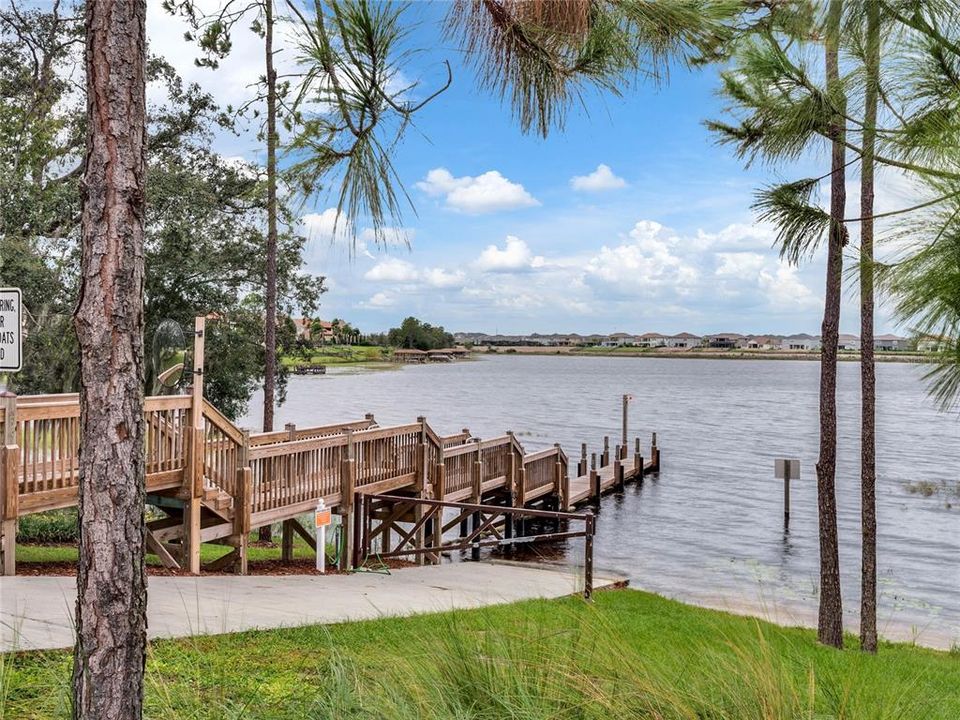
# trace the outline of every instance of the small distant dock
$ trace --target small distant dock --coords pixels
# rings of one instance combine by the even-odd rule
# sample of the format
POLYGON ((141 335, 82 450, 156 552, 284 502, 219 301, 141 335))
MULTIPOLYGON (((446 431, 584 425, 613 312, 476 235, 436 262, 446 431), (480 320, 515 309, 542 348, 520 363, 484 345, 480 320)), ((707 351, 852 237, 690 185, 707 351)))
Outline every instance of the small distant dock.
POLYGON ((467 358, 470 352, 466 347, 454 347, 452 348, 443 348, 426 351, 417 349, 410 349, 404 348, 398 349, 393 352, 394 361, 411 364, 419 364, 445 362, 451 362, 467 358))
POLYGON ((326 365, 314 363, 308 363, 304 364, 298 364, 293 367, 293 373, 299 375, 322 375, 326 374, 327 369, 326 365))

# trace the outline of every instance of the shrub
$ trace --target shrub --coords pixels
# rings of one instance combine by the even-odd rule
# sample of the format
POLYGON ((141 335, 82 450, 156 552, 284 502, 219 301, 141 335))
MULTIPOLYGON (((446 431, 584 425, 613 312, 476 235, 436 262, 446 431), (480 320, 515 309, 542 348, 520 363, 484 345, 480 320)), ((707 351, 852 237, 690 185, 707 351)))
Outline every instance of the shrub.
POLYGON ((78 518, 76 508, 57 510, 23 516, 19 519, 17 534, 17 543, 70 543, 78 541, 78 518))

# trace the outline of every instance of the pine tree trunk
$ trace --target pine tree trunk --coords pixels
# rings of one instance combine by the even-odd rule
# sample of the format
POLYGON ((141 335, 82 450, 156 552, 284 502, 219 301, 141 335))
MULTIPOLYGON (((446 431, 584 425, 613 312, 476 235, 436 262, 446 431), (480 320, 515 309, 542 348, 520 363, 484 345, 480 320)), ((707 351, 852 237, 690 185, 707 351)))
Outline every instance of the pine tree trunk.
MULTIPOLYGON (((820 597, 818 627, 818 638, 821 643, 842 648, 842 604, 840 584, 837 518, 835 488, 837 441, 837 416, 836 401, 837 363, 842 274, 842 251, 845 235, 843 221, 845 209, 845 149, 843 143, 845 134, 844 119, 837 112, 832 119, 830 133, 832 142, 831 163, 831 194, 825 303, 822 327, 822 348, 820 390, 820 446, 817 466, 820 557, 820 597)), ((825 47, 825 65, 828 90, 834 102, 841 102, 839 83, 839 34, 842 0, 831 0, 828 13, 825 47)))
POLYGON ((873 342, 874 334, 874 272, 873 268, 874 236, 874 162, 878 100, 880 49, 878 0, 868 0, 866 7, 866 76, 862 166, 861 175, 861 237, 860 260, 861 330, 861 522, 862 543, 860 640, 862 651, 877 652, 877 636, 876 501, 875 496, 876 475, 875 454, 875 367, 873 342))
POLYGON ((75 660, 73 678, 74 718, 105 720, 140 718, 142 709, 146 638, 146 579, 144 562, 143 309, 144 269, 143 226, 145 198, 145 0, 87 0, 85 12, 88 131, 83 200, 81 286, 74 319, 81 355, 79 495, 79 554, 75 660))
MULTIPOLYGON (((265 50, 267 89, 267 197, 268 225, 266 250, 265 297, 265 359, 264 372, 263 431, 272 431, 274 423, 275 389, 277 362, 276 349, 277 299, 277 195, 276 150, 277 141, 276 118, 276 75, 273 56, 273 33, 274 27, 273 0, 266 0, 264 4, 265 14, 265 50)), ((260 528, 260 540, 269 542, 272 538, 270 526, 260 528)))

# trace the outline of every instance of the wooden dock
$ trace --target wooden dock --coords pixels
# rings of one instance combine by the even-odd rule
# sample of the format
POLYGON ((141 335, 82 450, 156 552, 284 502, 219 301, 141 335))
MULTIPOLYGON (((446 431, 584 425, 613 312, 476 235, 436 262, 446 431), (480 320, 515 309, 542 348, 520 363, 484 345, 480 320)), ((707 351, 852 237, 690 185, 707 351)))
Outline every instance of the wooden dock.
MULTIPOLYGON (((386 546, 392 533, 407 540, 414 535, 441 537, 460 523, 461 537, 466 537, 467 513, 452 523, 419 523, 423 510, 415 503, 397 503, 396 497, 454 503, 477 503, 554 512, 573 510, 659 469, 660 453, 654 434, 647 456, 642 455, 636 438, 631 456, 622 444, 611 450, 608 439, 588 460, 585 444, 575 467, 559 445, 529 454, 512 432, 482 441, 467 430, 441 437, 422 416, 409 424, 381 428, 371 414, 358 421, 304 428, 291 425, 271 433, 249 433, 236 426, 200 395, 147 397, 144 406, 147 503, 156 510, 147 524, 147 548, 167 566, 201 573, 200 544, 215 543, 233 548, 208 569, 234 568, 245 574, 250 530, 269 524, 282 523, 282 557, 292 559, 294 533, 316 546, 312 537, 296 518, 313 510, 321 499, 341 517, 339 537, 341 566, 355 561, 354 537, 370 537, 356 531, 354 507, 360 497, 368 518, 376 517, 386 546)), ((15 534, 19 516, 77 505, 80 410, 77 394, 12 397, 0 397, 0 548, 2 573, 15 574, 15 534)), ((477 532, 499 533, 492 525, 477 532)))

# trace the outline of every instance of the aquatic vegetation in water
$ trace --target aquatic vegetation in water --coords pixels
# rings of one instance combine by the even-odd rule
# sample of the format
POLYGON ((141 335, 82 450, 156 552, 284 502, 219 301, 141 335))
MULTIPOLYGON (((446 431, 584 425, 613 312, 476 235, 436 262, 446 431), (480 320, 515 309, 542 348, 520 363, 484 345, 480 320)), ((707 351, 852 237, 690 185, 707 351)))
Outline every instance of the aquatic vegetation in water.
POLYGON ((948 509, 952 509, 952 504, 949 500, 960 498, 960 481, 953 483, 949 483, 945 480, 938 482, 926 480, 918 480, 916 481, 904 483, 904 487, 909 494, 927 497, 938 496, 948 498, 944 506, 948 509))

